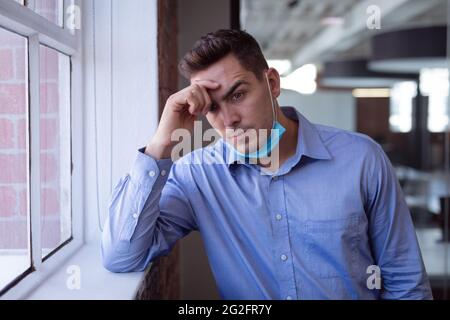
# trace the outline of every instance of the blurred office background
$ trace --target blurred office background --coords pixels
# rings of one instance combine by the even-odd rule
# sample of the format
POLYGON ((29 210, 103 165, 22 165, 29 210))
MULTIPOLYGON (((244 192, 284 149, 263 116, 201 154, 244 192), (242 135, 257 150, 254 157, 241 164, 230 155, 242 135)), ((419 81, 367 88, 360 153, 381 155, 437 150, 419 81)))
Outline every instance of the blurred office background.
MULTIPOLYGON (((281 73, 282 94, 278 100, 281 105, 294 106, 312 122, 367 134, 381 145, 394 166, 412 215, 427 271, 430 278, 435 299, 450 299, 449 286, 450 258, 449 251, 450 147, 448 94, 449 90, 449 73, 447 28, 450 10, 448 0, 390 0, 384 1, 334 0, 241 0, 239 4, 239 27, 250 33, 258 40, 269 63, 281 73)), ((200 260, 189 261, 186 249, 182 255, 186 273, 191 269, 196 282, 195 271, 201 270, 200 260)), ((186 248, 198 246, 194 235, 181 244, 186 248)), ((205 286, 205 292, 189 293, 192 297, 207 295, 210 287, 205 286)), ((236 17, 229 19, 237 27, 236 17)), ((192 1, 200 6, 201 1, 192 1)))

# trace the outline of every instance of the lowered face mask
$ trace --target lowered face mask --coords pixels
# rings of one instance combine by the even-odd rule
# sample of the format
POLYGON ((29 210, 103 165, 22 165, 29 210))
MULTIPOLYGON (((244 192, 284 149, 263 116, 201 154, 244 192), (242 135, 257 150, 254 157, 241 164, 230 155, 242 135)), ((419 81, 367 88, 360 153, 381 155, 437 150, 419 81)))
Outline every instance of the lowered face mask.
POLYGON ((268 157, 273 150, 279 143, 282 137, 286 130, 277 120, 274 103, 273 97, 270 88, 269 80, 268 79, 267 74, 265 74, 266 79, 269 92, 271 100, 273 119, 273 123, 270 136, 267 138, 266 142, 262 147, 255 151, 251 153, 242 153, 230 145, 232 150, 236 156, 244 160, 249 159, 260 159, 268 157))

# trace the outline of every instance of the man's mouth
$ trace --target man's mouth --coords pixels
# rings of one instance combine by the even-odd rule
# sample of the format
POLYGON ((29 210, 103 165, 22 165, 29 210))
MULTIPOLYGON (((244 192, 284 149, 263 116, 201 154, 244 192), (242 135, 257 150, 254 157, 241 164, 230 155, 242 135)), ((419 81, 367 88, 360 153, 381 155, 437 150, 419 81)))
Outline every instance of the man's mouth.
POLYGON ((244 136, 247 131, 247 129, 243 130, 245 129, 238 129, 233 132, 233 133, 229 135, 229 139, 230 139, 234 141, 238 140, 240 137, 244 136))
POLYGON ((237 133, 234 135, 232 136, 235 138, 241 136, 245 134, 247 130, 242 130, 244 131, 241 131, 237 133))

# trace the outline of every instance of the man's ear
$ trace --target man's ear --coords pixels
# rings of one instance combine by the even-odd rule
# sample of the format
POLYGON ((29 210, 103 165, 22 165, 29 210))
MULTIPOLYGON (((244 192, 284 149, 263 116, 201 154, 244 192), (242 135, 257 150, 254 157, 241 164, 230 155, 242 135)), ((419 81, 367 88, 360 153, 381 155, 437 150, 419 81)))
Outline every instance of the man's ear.
POLYGON ((280 76, 278 72, 275 68, 269 68, 266 72, 268 79, 271 91, 274 98, 278 98, 281 92, 280 81, 280 76))

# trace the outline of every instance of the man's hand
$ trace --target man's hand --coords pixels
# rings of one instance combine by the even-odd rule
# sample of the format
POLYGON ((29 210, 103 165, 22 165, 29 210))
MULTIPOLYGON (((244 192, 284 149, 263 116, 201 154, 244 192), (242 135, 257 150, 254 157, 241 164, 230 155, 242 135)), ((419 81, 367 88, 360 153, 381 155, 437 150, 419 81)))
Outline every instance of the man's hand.
POLYGON ((145 153, 158 160, 166 158, 170 158, 171 152, 173 147, 176 142, 171 141, 172 132, 176 129, 183 128, 188 130, 192 133, 194 125, 194 121, 203 114, 207 114, 212 102, 207 90, 214 90, 219 88, 220 84, 216 82, 207 80, 201 80, 177 92, 169 97, 166 102, 160 121, 159 125, 155 134, 145 149, 145 153))

